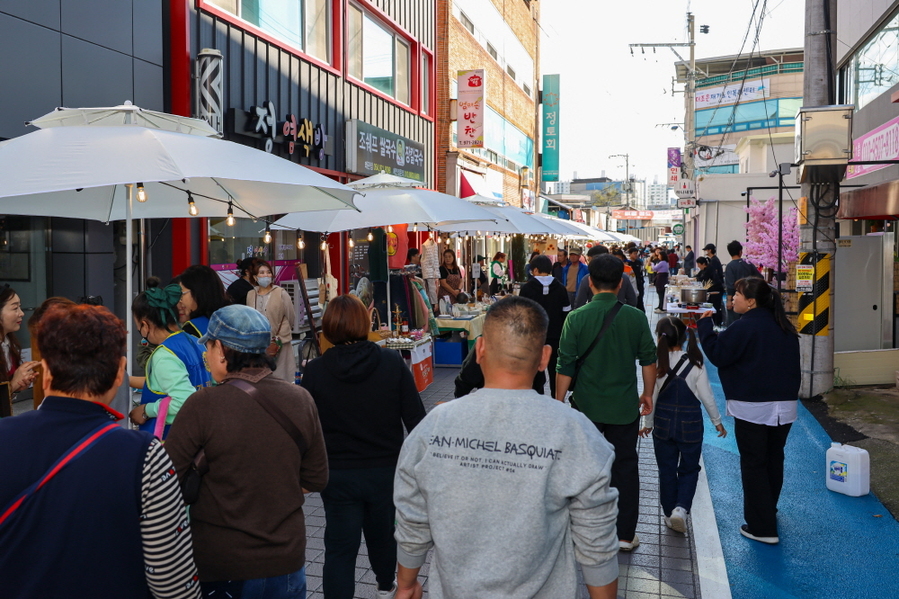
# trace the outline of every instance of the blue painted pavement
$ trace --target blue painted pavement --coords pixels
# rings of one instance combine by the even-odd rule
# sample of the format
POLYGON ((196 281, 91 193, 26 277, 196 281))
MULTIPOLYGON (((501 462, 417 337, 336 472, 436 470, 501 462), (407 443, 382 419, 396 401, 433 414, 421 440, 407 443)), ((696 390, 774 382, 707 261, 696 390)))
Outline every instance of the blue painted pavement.
POLYGON ((739 528, 744 522, 742 514, 742 490, 738 455, 734 434, 733 418, 725 416, 725 401, 716 368, 706 361, 712 388, 728 434, 724 439, 717 438, 714 429, 706 427, 703 455, 733 599, 766 598, 838 599, 855 598, 899 598, 899 524, 873 494, 856 498, 829 491, 825 485, 825 453, 832 441, 817 421, 800 403, 798 420, 791 429, 786 446, 785 481, 779 504, 778 517, 780 544, 772 546, 749 540, 740 535, 739 528))

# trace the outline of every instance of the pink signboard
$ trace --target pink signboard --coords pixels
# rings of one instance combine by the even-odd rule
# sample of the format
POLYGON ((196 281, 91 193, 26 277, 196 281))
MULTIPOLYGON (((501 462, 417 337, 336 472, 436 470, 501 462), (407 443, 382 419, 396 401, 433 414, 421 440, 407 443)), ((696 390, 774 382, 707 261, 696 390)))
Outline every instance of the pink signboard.
MULTIPOLYGON (((862 161, 899 160, 899 116, 873 130, 853 140, 853 160, 862 161)), ((880 165, 854 165, 850 162, 847 171, 847 179, 856 177, 890 166, 886 164, 880 165)))

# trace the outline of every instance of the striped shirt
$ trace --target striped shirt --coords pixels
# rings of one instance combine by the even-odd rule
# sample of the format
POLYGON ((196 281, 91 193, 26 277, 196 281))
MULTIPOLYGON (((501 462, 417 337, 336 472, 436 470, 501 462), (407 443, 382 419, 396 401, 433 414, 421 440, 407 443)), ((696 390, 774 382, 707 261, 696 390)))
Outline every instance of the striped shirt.
POLYGON ((141 521, 140 525, 147 583, 155 599, 196 599, 200 597, 200 586, 196 567, 194 563, 190 527, 174 465, 158 440, 154 439, 149 446, 143 466, 141 488, 141 521))

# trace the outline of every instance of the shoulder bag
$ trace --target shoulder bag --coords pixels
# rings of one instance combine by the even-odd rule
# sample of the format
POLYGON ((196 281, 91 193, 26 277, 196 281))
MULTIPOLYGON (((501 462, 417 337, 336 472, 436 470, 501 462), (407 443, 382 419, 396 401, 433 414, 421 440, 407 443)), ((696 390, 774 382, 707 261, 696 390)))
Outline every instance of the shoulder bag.
POLYGON ((616 301, 616 305, 608 312, 604 319, 603 324, 596 338, 591 343, 585 352, 577 360, 575 364, 575 372, 571 379, 569 386, 569 391, 573 391, 582 367, 588 357, 605 333, 618 313, 624 305, 621 301, 616 301))
MULTIPOLYGON (((231 379, 227 383, 242 390, 252 398, 291 436, 298 448, 301 457, 306 452, 307 446, 305 439, 302 433, 289 417, 269 398, 260 393, 256 386, 246 381, 239 379, 231 379)), ((204 448, 200 448, 193 458, 190 466, 181 484, 183 497, 186 504, 191 504, 197 501, 202 478, 209 470, 204 448)))

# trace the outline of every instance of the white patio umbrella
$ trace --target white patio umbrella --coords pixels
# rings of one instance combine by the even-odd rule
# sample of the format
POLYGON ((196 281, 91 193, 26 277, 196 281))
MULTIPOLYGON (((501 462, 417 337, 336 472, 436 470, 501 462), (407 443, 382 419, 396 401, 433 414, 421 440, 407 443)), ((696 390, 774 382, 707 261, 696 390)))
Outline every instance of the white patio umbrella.
POLYGON ((561 237, 585 239, 587 236, 583 230, 573 225, 571 221, 541 214, 535 214, 535 216, 544 220, 547 221, 548 225, 554 230, 556 235, 561 237))
MULTIPOLYGON (((165 218, 195 216, 258 216, 323 208, 350 210, 355 191, 300 165, 243 145, 199 135, 191 135, 133 125, 127 126, 51 126, 0 143, 0 214, 70 217, 103 221, 126 220, 126 261, 131 264, 131 218, 165 218)), ((127 298, 133 298, 131 276, 127 280, 127 298)), ((129 328, 129 369, 131 348, 129 328)))
POLYGON ((204 120, 144 109, 133 105, 129 100, 122 105, 109 107, 74 108, 58 107, 53 111, 25 124, 41 128, 64 126, 119 126, 130 125, 210 137, 220 137, 219 132, 204 120))
POLYGON ((358 212, 343 210, 322 210, 315 212, 291 213, 276 221, 275 225, 289 229, 305 230, 329 233, 399 224, 418 224, 437 228, 462 222, 495 221, 500 219, 484 208, 447 194, 422 189, 396 188, 366 190, 364 197, 357 198, 355 202, 358 212))
POLYGON ((538 235, 543 234, 552 235, 556 234, 551 224, 534 215, 514 206, 506 206, 482 205, 485 210, 495 215, 497 222, 483 221, 461 223, 439 227, 440 231, 470 235, 481 233, 492 233, 538 235))
POLYGON ((581 223, 574 221, 569 221, 566 223, 582 230, 589 239, 597 241, 616 242, 620 241, 616 236, 606 231, 581 223))
POLYGON ((355 189, 364 189, 384 187, 396 188, 399 187, 423 187, 423 182, 382 172, 381 173, 368 177, 348 183, 347 185, 355 189))

